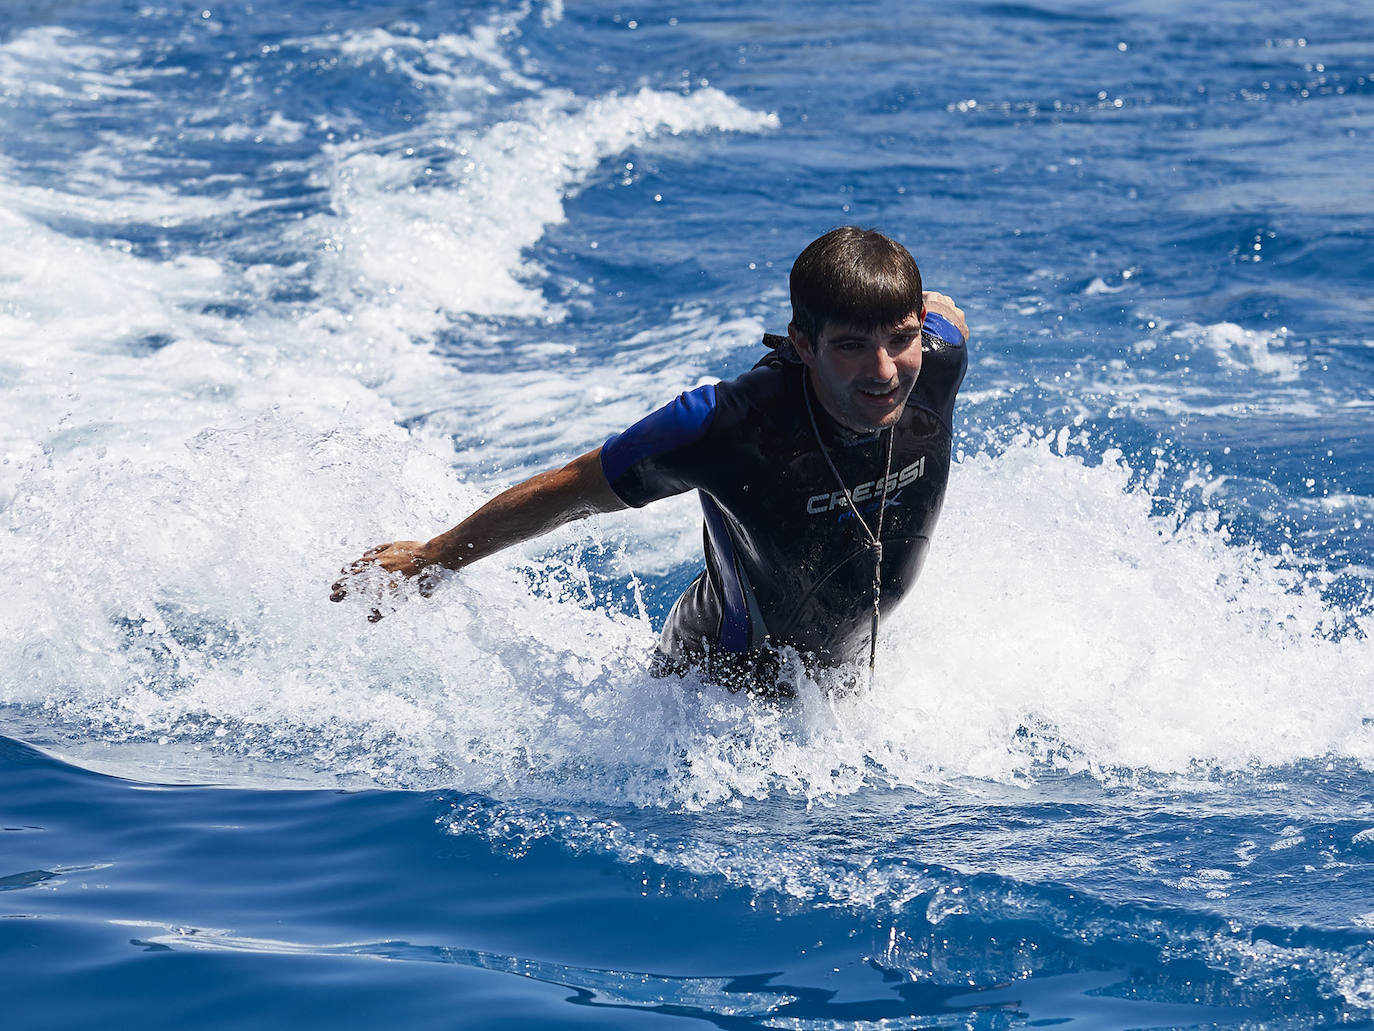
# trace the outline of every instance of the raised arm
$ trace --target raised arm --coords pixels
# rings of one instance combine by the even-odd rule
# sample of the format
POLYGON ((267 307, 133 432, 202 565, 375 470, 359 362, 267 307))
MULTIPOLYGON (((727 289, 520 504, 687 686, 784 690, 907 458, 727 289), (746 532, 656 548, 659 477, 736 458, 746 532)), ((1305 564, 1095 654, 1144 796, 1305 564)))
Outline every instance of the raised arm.
POLYGON ((924 294, 924 303, 928 311, 939 315, 951 323, 959 332, 966 342, 969 334, 964 312, 956 304, 950 296, 936 291, 927 290, 924 294))
MULTIPOLYGON (((361 558, 342 570, 341 578, 332 585, 331 600, 340 602, 348 593, 351 578, 374 566, 409 578, 435 568, 455 570, 502 549, 542 535, 566 523, 596 513, 613 512, 627 507, 611 488, 601 467, 600 447, 577 458, 560 469, 543 472, 504 491, 454 527, 426 542, 398 541, 369 549, 361 558)), ((382 616, 375 608, 368 618, 375 622, 382 616)), ((421 593, 430 593, 422 580, 421 593)))

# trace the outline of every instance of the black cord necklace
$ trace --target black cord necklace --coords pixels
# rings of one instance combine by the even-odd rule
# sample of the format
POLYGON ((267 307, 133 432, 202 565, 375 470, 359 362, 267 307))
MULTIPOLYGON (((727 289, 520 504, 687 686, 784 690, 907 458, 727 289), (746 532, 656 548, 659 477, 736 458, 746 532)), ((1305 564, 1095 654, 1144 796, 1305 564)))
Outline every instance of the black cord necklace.
POLYGON ((876 647, 881 601, 882 528, 889 488, 895 426, 888 428, 885 468, 882 480, 882 490, 874 528, 871 529, 860 513, 851 492, 836 467, 822 438, 811 401, 808 369, 802 372, 804 400, 815 438, 825 460, 847 501, 851 514, 861 529, 866 543, 873 557, 872 615, 869 664, 869 686, 872 691, 875 676, 876 647))

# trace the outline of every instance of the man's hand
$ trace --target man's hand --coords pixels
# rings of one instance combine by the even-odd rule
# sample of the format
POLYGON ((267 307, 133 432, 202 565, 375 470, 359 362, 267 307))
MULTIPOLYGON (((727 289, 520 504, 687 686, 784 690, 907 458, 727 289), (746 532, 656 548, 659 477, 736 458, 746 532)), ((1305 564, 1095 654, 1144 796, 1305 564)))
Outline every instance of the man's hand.
MULTIPOLYGON (((390 579, 385 586, 394 591, 399 585, 401 577, 407 578, 420 576, 420 594, 424 597, 431 596, 439 581, 438 570, 426 554, 426 543, 415 541, 399 541, 370 548, 363 556, 340 570, 340 578, 331 587, 331 601, 338 602, 344 599, 354 582, 376 568, 388 573, 400 575, 390 579)), ((378 622, 383 616, 379 608, 373 608, 368 615, 369 622, 378 622)))
MULTIPOLYGON (((379 600, 386 590, 396 591, 403 578, 417 577, 420 596, 429 598, 450 573, 499 550, 535 538, 571 521, 593 514, 618 511, 627 507, 607 483, 597 447, 560 468, 541 473, 499 494, 455 527, 427 542, 399 541, 371 548, 359 559, 342 569, 340 578, 331 587, 331 601, 342 601, 351 590, 377 592, 379 600)), ((378 622, 383 615, 379 608, 373 608, 368 617, 371 622, 378 622)))
POLYGON ((933 291, 924 291, 924 300, 927 311, 937 313, 952 323, 959 331, 966 342, 969 334, 964 313, 948 295, 933 291))

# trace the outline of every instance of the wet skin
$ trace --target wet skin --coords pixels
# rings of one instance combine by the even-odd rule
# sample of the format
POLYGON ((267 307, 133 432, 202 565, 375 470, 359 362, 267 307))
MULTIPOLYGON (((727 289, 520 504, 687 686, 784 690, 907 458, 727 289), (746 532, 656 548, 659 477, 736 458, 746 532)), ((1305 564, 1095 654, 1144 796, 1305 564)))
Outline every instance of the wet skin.
POLYGON ((946 295, 933 291, 925 292, 925 306, 894 325, 869 330, 840 323, 826 324, 815 344, 793 324, 788 327, 789 336, 800 358, 808 366, 810 383, 825 410, 844 427, 859 433, 871 433, 897 422, 919 375, 922 357, 921 331, 927 309, 948 319, 966 339, 967 329, 963 311, 946 295))
POLYGON ((823 327, 815 344, 793 326, 788 328, 793 344, 809 371, 810 383, 824 409, 840 424, 857 433, 870 433, 896 423, 919 375, 922 360, 921 333, 924 311, 915 312, 895 325, 869 329, 833 322, 823 327))

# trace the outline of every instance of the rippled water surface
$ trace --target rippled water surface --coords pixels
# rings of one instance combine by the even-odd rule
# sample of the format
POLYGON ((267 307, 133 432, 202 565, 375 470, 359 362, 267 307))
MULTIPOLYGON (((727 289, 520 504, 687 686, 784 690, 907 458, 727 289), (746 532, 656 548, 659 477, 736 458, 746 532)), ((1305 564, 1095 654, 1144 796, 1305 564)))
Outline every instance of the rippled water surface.
POLYGON ((0 12, 0 676, 0 954, 7 1025, 26 1028, 298 1026, 864 1028, 1300 1028, 1374 1025, 1374 336, 1373 15, 1363 2, 1151 2, 752 4, 141 3, 20 0, 0 12), (886 621, 873 690, 837 696, 809 683, 785 706, 647 676, 644 662, 668 606, 699 568, 700 515, 691 497, 573 527, 475 566, 429 601, 407 596, 380 625, 326 596, 337 567, 377 541, 437 533, 505 485, 584 451, 689 386, 745 371, 788 318, 786 270, 808 240, 839 223, 876 225, 909 244, 930 286, 955 296, 973 328, 948 500, 921 585, 886 621))

